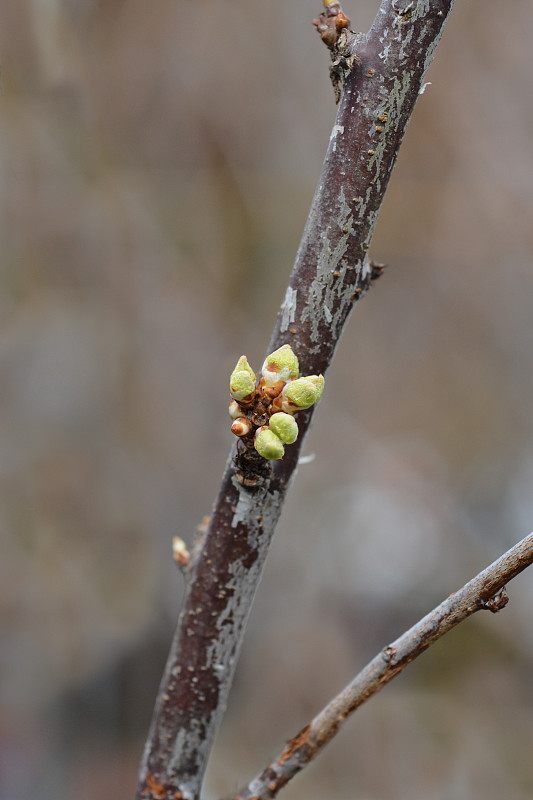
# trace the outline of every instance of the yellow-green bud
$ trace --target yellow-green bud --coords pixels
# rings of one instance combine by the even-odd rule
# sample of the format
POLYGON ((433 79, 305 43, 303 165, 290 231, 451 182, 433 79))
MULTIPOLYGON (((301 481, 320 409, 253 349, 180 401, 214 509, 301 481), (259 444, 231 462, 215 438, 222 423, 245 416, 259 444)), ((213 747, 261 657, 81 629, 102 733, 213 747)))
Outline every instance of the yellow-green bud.
POLYGON ((324 383, 325 383, 323 375, 313 375, 309 376, 305 376, 307 380, 312 382, 315 386, 317 391, 317 397, 315 401, 317 403, 322 394, 324 387, 324 383))
POLYGON ((256 374, 250 366, 245 355, 242 355, 239 359, 235 368, 234 372, 244 371, 248 372, 254 381, 255 383, 256 378, 256 374))
POLYGON ((299 369, 298 359, 289 344, 285 344, 277 350, 270 354, 265 360, 262 369, 262 373, 264 380, 266 386, 271 386, 280 380, 287 381, 298 377, 299 369))
POLYGON ((288 401, 290 406, 296 407, 296 409, 307 409, 315 403, 319 395, 319 391, 315 383, 307 378, 303 377, 289 383, 284 388, 282 394, 284 399, 288 401))
POLYGON ((286 444, 291 444, 295 442, 298 436, 298 425, 294 417, 289 414, 282 412, 277 412, 270 417, 269 426, 274 433, 286 444))
POLYGON ((247 372, 242 371, 232 373, 230 388, 230 393, 233 398, 240 401, 249 396, 254 391, 255 383, 247 372))
POLYGON ((266 459, 272 460, 281 459, 284 454, 284 448, 281 439, 267 426, 263 426, 257 430, 254 440, 254 445, 257 452, 266 459))
POLYGON ((246 356, 242 355, 230 377, 230 392, 232 397, 238 401, 242 400, 252 393, 255 387, 256 376, 248 363, 246 356))

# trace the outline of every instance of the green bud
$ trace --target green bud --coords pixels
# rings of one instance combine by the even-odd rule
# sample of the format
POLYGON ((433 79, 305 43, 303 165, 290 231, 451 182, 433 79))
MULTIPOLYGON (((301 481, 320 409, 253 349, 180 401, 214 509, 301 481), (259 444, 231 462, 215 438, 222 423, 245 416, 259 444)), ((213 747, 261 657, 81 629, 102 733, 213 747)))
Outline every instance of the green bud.
POLYGON ((307 378, 302 377, 286 385, 283 390, 284 399, 288 400, 290 405, 299 409, 306 409, 313 405, 317 400, 319 395, 319 391, 315 383, 307 378))
POLYGON ((278 381, 288 381, 298 376, 299 372, 299 366, 297 358, 289 344, 285 344, 266 358, 262 368, 262 373, 266 386, 272 386, 278 381))
POLYGON ((255 383, 249 374, 244 371, 232 373, 230 385, 230 393, 233 398, 239 401, 241 401, 252 393, 255 387, 255 383))
POLYGON ((295 442, 298 436, 298 425, 294 417, 289 414, 282 412, 277 412, 270 417, 269 426, 274 433, 286 444, 291 444, 295 442))
POLYGON ((315 401, 317 403, 322 394, 324 387, 324 383, 325 383, 323 375, 316 376, 315 374, 310 376, 306 376, 307 380, 312 382, 315 386, 317 391, 317 397, 315 401))
POLYGON ((256 376, 248 363, 246 356, 242 355, 230 377, 230 393, 233 398, 238 401, 242 400, 252 393, 255 387, 256 376))
POLYGON ((239 359, 235 368, 234 372, 247 371, 254 381, 255 383, 256 378, 256 374, 250 366, 245 355, 242 355, 239 359))
POLYGON ((256 432, 254 440, 254 445, 257 452, 266 459, 272 460, 281 459, 284 454, 284 448, 281 439, 267 426, 263 426, 256 432))

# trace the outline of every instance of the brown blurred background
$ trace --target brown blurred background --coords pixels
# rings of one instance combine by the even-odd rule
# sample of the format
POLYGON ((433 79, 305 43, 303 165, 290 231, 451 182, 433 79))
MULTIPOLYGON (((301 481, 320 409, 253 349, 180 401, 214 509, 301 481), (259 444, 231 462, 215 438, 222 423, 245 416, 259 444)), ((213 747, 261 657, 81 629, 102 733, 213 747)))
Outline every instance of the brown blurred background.
MULTIPOLYGON (((168 0, 1 0, 1 78, 0 511, 0 800, 125 800, 133 796, 138 762, 184 585, 170 558, 172 535, 191 541, 196 524, 209 512, 230 446, 226 380, 241 352, 260 365, 303 227, 335 114, 326 53, 309 23, 321 6, 306 0, 208 0, 199 4, 168 0)), ((342 340, 305 450, 316 459, 301 467, 280 525, 252 615, 229 707, 207 775, 205 800, 233 791, 259 769, 376 651, 533 528, 533 50, 533 16, 527 0, 457 2, 412 119, 376 232, 372 255, 391 267, 357 309, 342 340)), ((357 714, 326 752, 282 796, 288 800, 451 800, 469 798, 520 800, 533 797, 533 570, 511 583, 511 603, 500 615, 477 615, 443 640, 357 714)), ((358 30, 368 30, 379 0, 354 1, 344 7, 358 30)))

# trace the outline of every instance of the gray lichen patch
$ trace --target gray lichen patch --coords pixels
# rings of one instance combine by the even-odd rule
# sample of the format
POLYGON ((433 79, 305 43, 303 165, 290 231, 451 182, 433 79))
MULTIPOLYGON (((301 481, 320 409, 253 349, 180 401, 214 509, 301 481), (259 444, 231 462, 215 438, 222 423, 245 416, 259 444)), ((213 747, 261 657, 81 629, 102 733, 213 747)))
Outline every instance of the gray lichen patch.
POLYGON ((232 518, 231 527, 236 528, 240 523, 250 526, 253 522, 254 518, 262 514, 262 506, 265 490, 259 490, 251 491, 242 486, 234 476, 231 481, 238 492, 239 498, 232 518))
POLYGON ((332 130, 330 137, 330 142, 332 147, 332 151, 335 152, 337 146, 336 139, 337 135, 341 135, 344 134, 345 126, 337 124, 335 124, 332 130))
POLYGON ((178 780, 181 794, 184 800, 196 800, 198 789, 198 775, 202 773, 210 749, 211 741, 205 734, 205 728, 209 729, 212 725, 210 718, 205 725, 196 720, 192 720, 190 728, 180 730, 173 744, 172 751, 168 760, 168 776, 178 780), (191 764, 190 777, 182 768, 182 764, 191 764))
POLYGON ((295 318, 297 302, 297 290, 289 286, 287 289, 284 300, 281 307, 282 315, 280 326, 280 331, 283 332, 287 330, 290 324, 294 322, 295 318))
POLYGON ((265 539, 269 540, 279 518, 281 502, 279 491, 268 491, 268 486, 261 490, 250 491, 234 478, 233 483, 238 492, 239 498, 232 519, 232 528, 235 528, 241 524, 246 527, 248 545, 252 548, 258 550, 265 539))
MULTIPOLYGON (((322 246, 317 260, 316 273, 308 290, 307 303, 302 312, 301 323, 309 321, 311 342, 315 343, 310 352, 318 352, 322 341, 322 332, 324 324, 330 327, 334 336, 338 333, 340 324, 346 312, 346 305, 349 301, 354 289, 351 283, 346 287, 344 280, 348 266, 346 254, 351 236, 356 232, 351 208, 341 187, 336 204, 338 211, 331 224, 335 226, 330 235, 326 231, 322 237, 322 246), (341 229, 340 237, 336 229, 341 229), (337 243, 332 244, 332 239, 337 243)), ((353 264, 357 274, 360 270, 361 263, 353 264)))

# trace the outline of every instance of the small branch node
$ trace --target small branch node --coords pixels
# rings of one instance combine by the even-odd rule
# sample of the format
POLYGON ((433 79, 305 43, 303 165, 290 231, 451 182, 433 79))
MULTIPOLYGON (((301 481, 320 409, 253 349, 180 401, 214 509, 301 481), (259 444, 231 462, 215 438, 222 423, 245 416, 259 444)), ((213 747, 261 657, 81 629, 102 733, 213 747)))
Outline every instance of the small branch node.
POLYGON ((315 27, 321 38, 328 48, 333 48, 337 40, 338 35, 343 28, 350 27, 350 21, 343 13, 340 3, 335 0, 333 2, 325 3, 325 7, 317 19, 313 19, 312 24, 315 27), (340 16, 339 27, 337 27, 337 21, 340 16))
POLYGON ((392 662, 396 655, 396 648, 391 645, 387 645, 382 651, 382 654, 385 661, 388 665, 392 662))
POLYGON ((496 613, 503 609, 509 603, 509 598, 505 585, 501 590, 492 597, 487 600, 480 600, 481 607, 490 611, 496 613))
POLYGON ((260 456, 253 447, 248 448, 246 447, 239 447, 234 460, 235 468, 235 477, 239 484, 249 490, 252 491, 266 488, 272 476, 272 467, 270 462, 260 456))
POLYGON ((350 24, 349 18, 345 16, 341 9, 335 19, 335 26, 337 33, 340 33, 343 28, 349 28, 350 24))
POLYGON ((409 2, 405 7, 401 7, 397 4, 396 0, 393 0, 392 5, 393 10, 399 17, 408 19, 411 15, 414 7, 414 2, 409 2))
POLYGON ((330 77, 334 88, 336 101, 338 104, 342 95, 346 79, 356 64, 361 64, 360 58, 353 51, 354 33, 351 29, 351 21, 344 13, 339 2, 335 0, 329 3, 324 0, 325 9, 312 23, 329 50, 332 62, 330 69, 330 77))
POLYGON ((182 573, 186 574, 187 573, 190 561, 190 553, 184 541, 179 537, 177 536, 172 539, 172 549, 174 561, 182 573))
POLYGON ((376 280, 382 275, 384 270, 387 268, 387 265, 383 263, 379 263, 372 260, 370 261, 371 275, 371 282, 376 280))

